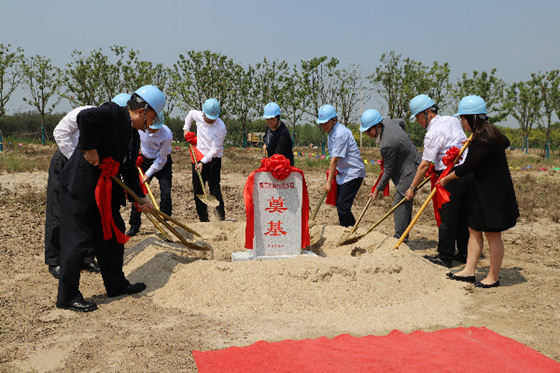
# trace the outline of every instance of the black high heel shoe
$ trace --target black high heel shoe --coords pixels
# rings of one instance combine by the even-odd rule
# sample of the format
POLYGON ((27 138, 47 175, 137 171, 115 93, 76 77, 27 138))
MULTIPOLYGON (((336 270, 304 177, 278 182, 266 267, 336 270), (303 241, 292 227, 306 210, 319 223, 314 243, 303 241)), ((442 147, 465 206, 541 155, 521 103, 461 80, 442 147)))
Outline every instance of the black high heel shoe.
POLYGON ((470 283, 475 283, 475 276, 460 276, 454 275, 456 274, 452 272, 448 272, 447 274, 446 272, 447 277, 454 280, 459 281, 470 283))
POLYGON ((500 286, 500 280, 497 281, 491 284, 483 284, 482 282, 478 281, 476 282, 474 286, 476 287, 483 288, 491 288, 500 286))

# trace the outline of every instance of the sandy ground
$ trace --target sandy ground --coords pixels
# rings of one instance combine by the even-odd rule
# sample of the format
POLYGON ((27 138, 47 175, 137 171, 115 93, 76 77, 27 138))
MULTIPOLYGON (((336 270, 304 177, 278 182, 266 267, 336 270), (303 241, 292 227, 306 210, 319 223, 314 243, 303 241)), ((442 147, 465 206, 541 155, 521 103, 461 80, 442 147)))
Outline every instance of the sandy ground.
MULTIPOLYGON (((560 361, 560 256, 558 223, 543 214, 542 218, 526 219, 523 211, 518 225, 504 234, 506 253, 501 276, 502 287, 492 289, 478 289, 469 284, 446 280, 444 268, 429 263, 421 255, 435 253, 437 233, 431 208, 422 216, 412 232, 409 244, 394 250, 392 219, 388 219, 366 237, 351 245, 339 246, 338 242, 346 231, 337 225, 336 210, 324 205, 317 220, 311 224, 311 247, 320 257, 257 262, 231 262, 231 253, 243 250, 245 219, 242 190, 248 173, 238 171, 226 160, 222 180, 222 188, 226 198, 227 221, 199 223, 195 216, 190 173, 181 162, 176 162, 173 188, 174 216, 200 233, 213 249, 213 258, 207 253, 187 249, 175 242, 165 242, 159 238, 154 227, 145 218, 140 235, 129 241, 125 255, 125 273, 132 282, 141 281, 147 284, 147 290, 137 295, 107 298, 100 275, 82 272, 81 292, 100 306, 96 312, 84 314, 55 309, 57 284, 44 265, 43 233, 46 172, 0 174, 0 372, 123 372, 197 372, 191 350, 209 350, 248 345, 261 340, 274 341, 335 336, 346 333, 356 336, 384 335, 395 329, 408 333, 417 330, 433 331, 445 328, 484 326, 560 361)), ((365 230, 387 211, 393 198, 387 198, 373 203, 358 231, 365 230)), ((312 208, 319 198, 324 179, 323 171, 308 171, 306 175, 312 208)), ((370 173, 358 196, 353 210, 358 215, 377 176, 370 173)), ((479 265, 479 280, 487 273, 489 261, 484 258, 479 265)), ((560 173, 548 172, 547 177, 560 186, 560 173)), ((427 195, 423 190, 415 204, 415 211, 427 195)), ((514 170, 513 175, 516 182, 527 176, 514 170)), ((122 213, 128 221, 128 209, 122 213)), ((157 183, 152 183, 157 195, 157 183)))

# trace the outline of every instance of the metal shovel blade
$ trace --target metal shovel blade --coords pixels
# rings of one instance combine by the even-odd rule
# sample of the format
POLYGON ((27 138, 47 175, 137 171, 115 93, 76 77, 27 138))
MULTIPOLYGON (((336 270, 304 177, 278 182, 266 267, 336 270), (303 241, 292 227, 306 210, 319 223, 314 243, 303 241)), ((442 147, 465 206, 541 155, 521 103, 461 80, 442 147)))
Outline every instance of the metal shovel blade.
POLYGON ((196 194, 197 198, 202 202, 211 207, 215 207, 214 208, 219 206, 219 202, 216 198, 215 196, 210 195, 207 197, 203 194, 196 194))

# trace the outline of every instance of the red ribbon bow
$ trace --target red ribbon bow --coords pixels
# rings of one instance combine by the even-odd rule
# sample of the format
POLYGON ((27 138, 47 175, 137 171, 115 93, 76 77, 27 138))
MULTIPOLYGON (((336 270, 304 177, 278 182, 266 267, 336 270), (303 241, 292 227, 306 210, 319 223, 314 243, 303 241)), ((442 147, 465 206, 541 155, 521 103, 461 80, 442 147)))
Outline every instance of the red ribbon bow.
POLYGON ((261 167, 264 171, 271 172, 273 177, 279 180, 283 180, 287 178, 290 174, 292 172, 292 168, 289 160, 284 156, 279 154, 275 154, 269 158, 265 158, 261 160, 261 167))
MULTIPOLYGON (((435 184, 436 192, 433 199, 434 212, 436 221, 439 227, 441 223, 440 210, 444 204, 450 201, 450 192, 449 192, 439 184, 435 184)), ((442 161, 447 167, 441 174, 437 181, 439 181, 450 173, 455 164, 459 159, 460 149, 453 147, 448 149, 445 156, 442 159, 442 161)), ((434 186, 433 177, 432 179, 432 189, 434 186)))
MULTIPOLYGON (((372 188, 371 191, 371 193, 373 193, 380 181, 380 180, 384 173, 384 162, 382 159, 380 163, 381 172, 376 182, 372 188)), ((389 196, 389 183, 388 183, 383 191, 383 195, 385 196, 389 196)))
POLYGON ((141 153, 140 153, 137 158, 135 163, 137 167, 139 167, 143 164, 143 160, 144 160, 141 153))
POLYGON ((197 145, 197 137, 195 133, 193 132, 187 132, 184 137, 186 141, 190 143, 195 146, 197 145))
POLYGON ((95 198, 100 212, 104 239, 107 241, 113 238, 111 229, 113 229, 118 242, 122 244, 126 243, 130 237, 122 233, 117 227, 113 218, 111 205, 112 191, 112 182, 111 177, 117 175, 119 170, 119 163, 114 161, 111 157, 108 157, 103 160, 99 167, 101 174, 98 180, 95 191, 95 198))
POLYGON ((191 158, 191 162, 194 164, 199 163, 197 162, 201 161, 204 156, 196 147, 197 143, 197 137, 195 133, 193 132, 187 132, 184 137, 187 142, 190 143, 195 152, 196 160, 195 159, 191 151, 189 151, 191 158))

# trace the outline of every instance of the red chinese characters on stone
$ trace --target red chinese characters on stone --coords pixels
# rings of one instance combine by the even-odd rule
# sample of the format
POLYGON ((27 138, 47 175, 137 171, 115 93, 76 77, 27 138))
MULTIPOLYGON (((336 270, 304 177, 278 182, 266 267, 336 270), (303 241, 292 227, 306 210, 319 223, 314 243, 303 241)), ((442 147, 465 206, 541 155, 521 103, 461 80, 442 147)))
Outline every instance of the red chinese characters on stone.
POLYGON ((277 212, 282 213, 287 210, 287 209, 284 205, 285 200, 280 197, 276 198, 273 197, 269 199, 268 198, 269 206, 264 210, 270 213, 272 213, 277 212))
POLYGON ((278 221, 276 222, 270 221, 269 224, 269 228, 267 232, 265 232, 265 235, 276 236, 285 235, 288 233, 283 230, 282 225, 282 221, 278 221))

